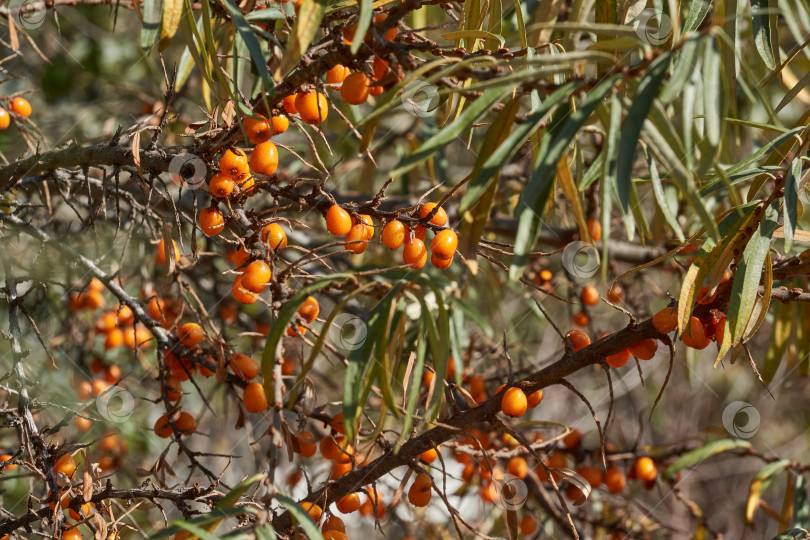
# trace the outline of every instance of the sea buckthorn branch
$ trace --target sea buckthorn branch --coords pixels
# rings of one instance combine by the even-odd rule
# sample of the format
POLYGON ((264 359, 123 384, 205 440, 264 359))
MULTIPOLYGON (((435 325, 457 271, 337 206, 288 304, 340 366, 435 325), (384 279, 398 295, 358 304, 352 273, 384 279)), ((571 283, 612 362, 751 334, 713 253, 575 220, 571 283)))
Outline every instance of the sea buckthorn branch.
MULTIPOLYGON (((98 503, 111 500, 130 501, 137 499, 145 499, 154 502, 162 500, 180 504, 193 501, 200 502, 213 506, 224 495, 215 491, 218 486, 213 483, 204 488, 196 485, 192 487, 176 490, 153 488, 114 489, 109 479, 104 489, 94 492, 89 502, 98 503)), ((23 529, 30 530, 30 525, 41 520, 48 520, 54 512, 46 505, 38 510, 29 509, 26 514, 0 523, 0 535, 7 534, 23 529)), ((79 497, 73 497, 70 507, 77 511, 80 505, 79 497)))
MULTIPOLYGON (((57 490, 57 479, 54 473, 52 461, 53 457, 39 431, 30 409, 31 400, 27 390, 27 379, 23 362, 26 355, 21 348, 21 335, 17 311, 22 300, 18 295, 16 283, 11 262, 8 257, 3 257, 3 264, 6 276, 5 292, 8 300, 8 308, 9 326, 11 337, 11 346, 13 365, 13 370, 16 376, 18 387, 18 399, 17 410, 22 419, 21 431, 27 435, 20 438, 32 443, 44 462, 44 476, 53 493, 57 490)), ((36 459, 29 446, 30 459, 36 459)))
MULTIPOLYGON (((420 435, 411 438, 404 443, 397 455, 390 451, 364 466, 354 470, 307 495, 302 501, 313 502, 323 507, 379 479, 396 468, 416 462, 422 453, 451 439, 472 424, 491 421, 500 411, 503 389, 476 407, 466 410, 443 421, 441 426, 435 427, 420 435)), ((562 358, 516 383, 514 387, 521 388, 526 395, 560 382, 563 378, 600 361, 605 357, 619 352, 644 339, 662 337, 653 324, 651 318, 633 326, 629 326, 605 337, 577 351, 564 354, 562 358)), ((272 520, 275 530, 289 533, 293 524, 290 514, 286 512, 272 520)))

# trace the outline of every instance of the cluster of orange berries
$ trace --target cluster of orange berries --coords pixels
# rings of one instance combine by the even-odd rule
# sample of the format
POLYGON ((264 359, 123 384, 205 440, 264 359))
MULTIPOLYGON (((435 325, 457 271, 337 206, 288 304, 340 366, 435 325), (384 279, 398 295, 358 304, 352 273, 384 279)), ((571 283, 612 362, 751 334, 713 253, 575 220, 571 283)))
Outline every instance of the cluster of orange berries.
MULTIPOLYGON (((335 503, 336 508, 340 513, 345 515, 357 512, 364 517, 374 516, 379 520, 383 520, 386 515, 386 507, 380 498, 378 492, 372 488, 367 488, 363 490, 366 500, 362 501, 359 493, 355 492, 344 497, 335 503)), ((319 505, 308 501, 304 501, 298 504, 317 524, 323 520, 321 527, 324 540, 348 540, 343 520, 337 516, 325 513, 319 505)))
MULTIPOLYGON (((48 504, 54 512, 57 502, 63 511, 67 510, 70 518, 77 521, 82 520, 90 516, 95 509, 95 505, 84 501, 81 490, 75 490, 71 484, 77 469, 77 463, 71 454, 64 454, 54 461, 53 471, 56 477, 60 492, 56 496, 49 490, 47 499, 56 499, 48 504)), ((62 540, 81 540, 83 536, 76 525, 65 524, 62 535, 62 540)))
MULTIPOLYGON (((583 287, 580 293, 580 300, 584 308, 573 315, 573 324, 577 326, 584 327, 589 324, 590 318, 586 309, 595 306, 600 302, 601 296, 597 288, 591 284, 583 287)), ((621 303, 624 298, 624 293, 622 288, 618 285, 614 285, 607 291, 606 299, 610 302, 616 304, 621 303)))
MULTIPOLYGON (((658 341, 653 338, 641 340, 633 345, 614 354, 606 356, 605 359, 609 366, 615 368, 623 367, 633 355, 640 360, 649 360, 654 357, 658 347, 658 341)), ((585 332, 578 330, 571 330, 565 335, 566 339, 570 344, 574 353, 592 344, 590 338, 585 332)))
MULTIPOLYGON (((29 102, 25 99, 21 97, 15 97, 6 105, 11 112, 21 117, 26 118, 30 116, 32 112, 32 108, 29 102)), ((11 116, 6 108, 0 107, 0 130, 5 130, 10 126, 11 116)))
MULTIPOLYGON (((353 217, 344 209, 336 204, 330 207, 325 215, 327 229, 332 235, 345 237, 344 248, 357 254, 363 253, 374 234, 374 226, 372 218, 368 215, 363 214, 353 217)), ((415 269, 421 269, 427 261, 428 251, 425 242, 427 231, 426 227, 419 225, 414 228, 413 232, 399 220, 393 219, 384 225, 381 235, 381 239, 384 245, 391 249, 403 248, 403 262, 415 269)), ((445 228, 436 233, 430 244, 431 262, 436 268, 445 269, 451 265, 458 245, 458 237, 454 230, 445 228)), ((431 225, 443 227, 447 224, 447 216, 443 208, 438 208, 430 220, 431 225)), ((438 206, 434 203, 426 203, 419 208, 419 218, 426 218, 438 206)))

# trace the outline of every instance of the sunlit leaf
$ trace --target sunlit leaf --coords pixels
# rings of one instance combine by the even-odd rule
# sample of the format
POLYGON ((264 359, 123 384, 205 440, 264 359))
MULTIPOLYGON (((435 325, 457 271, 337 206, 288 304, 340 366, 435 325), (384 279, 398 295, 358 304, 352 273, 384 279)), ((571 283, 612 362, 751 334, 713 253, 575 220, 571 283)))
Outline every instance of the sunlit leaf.
POLYGON ((677 473, 683 470, 700 464, 705 460, 714 455, 731 450, 740 449, 747 449, 751 448, 751 443, 742 439, 735 438, 717 440, 683 454, 673 463, 667 468, 664 474, 665 479, 673 478, 677 473))

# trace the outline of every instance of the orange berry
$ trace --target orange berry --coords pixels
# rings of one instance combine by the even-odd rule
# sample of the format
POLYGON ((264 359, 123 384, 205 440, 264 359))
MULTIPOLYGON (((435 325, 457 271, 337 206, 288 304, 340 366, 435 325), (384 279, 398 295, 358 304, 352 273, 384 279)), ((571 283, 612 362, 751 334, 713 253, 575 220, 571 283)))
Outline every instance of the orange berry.
POLYGON ((246 267, 242 276, 242 286, 248 290, 257 294, 263 292, 268 284, 272 279, 272 272, 268 264, 261 260, 257 260, 252 262, 246 267))
MULTIPOLYGON (((385 32, 384 37, 387 41, 392 41, 396 38, 398 30, 396 26, 385 32)), ((373 25, 381 25, 383 21, 387 19, 388 15, 387 13, 380 13, 375 15, 373 19, 373 25)), ((370 32, 367 36, 367 40, 371 36, 370 32)))
POLYGON ((251 153, 249 164, 250 168, 256 173, 270 175, 274 174, 277 169, 279 159, 277 147, 274 143, 268 141, 257 145, 251 153))
POLYGON ((304 430, 297 436, 297 442, 299 450, 298 453, 303 457, 312 457, 316 452, 318 447, 313 434, 304 430))
POLYGON ((577 448, 581 444, 582 435, 580 431, 576 429, 574 429, 564 436, 562 440, 566 448, 573 449, 577 448))
POLYGON ((678 324, 678 313, 676 308, 672 307, 666 307, 655 314, 652 320, 655 328, 662 334, 668 334, 677 328, 678 324))
POLYGON ((113 384, 117 383, 122 377, 122 372, 119 366, 115 365, 111 365, 106 368, 104 372, 104 378, 108 383, 113 384))
POLYGON ((192 349, 198 345, 204 339, 204 332, 198 323, 190 322, 182 325, 177 334, 180 341, 187 349, 192 349))
POLYGON ((255 378, 260 373, 260 367, 258 363, 249 356, 241 353, 235 353, 229 365, 234 373, 235 374, 248 380, 255 378))
POLYGON ((529 408, 535 408, 542 401, 543 397, 543 393, 542 389, 527 395, 527 404, 529 408))
POLYGON ((681 338, 685 346, 697 349, 704 349, 712 341, 706 335, 702 322, 698 318, 694 316, 690 318, 690 323, 685 330, 681 338))
POLYGON ((631 357, 631 353, 629 349, 625 349, 621 351, 612 355, 605 357, 606 361, 610 367, 617 368, 621 367, 627 363, 631 357))
POLYGON ((595 219, 589 219, 585 221, 591 237, 594 242, 599 242, 601 239, 601 235, 602 231, 600 222, 595 219))
POLYGON ((243 125, 248 138, 253 144, 260 144, 268 140, 272 134, 270 125, 265 117, 261 115, 257 115, 258 119, 247 116, 243 121, 243 125))
POLYGON ((82 540, 82 535, 78 528, 74 526, 71 528, 67 528, 63 529, 62 536, 62 540, 82 540))
POLYGON ((350 73, 350 69, 340 64, 337 64, 327 71, 326 76, 326 84, 340 84, 344 82, 344 81, 350 73))
POLYGON ((351 217, 347 211, 337 205, 332 205, 327 212, 326 217, 326 225, 329 233, 336 236, 344 236, 350 232, 352 225, 351 217))
POLYGON ((359 495, 356 493, 352 493, 343 497, 337 501, 336 506, 339 511, 344 514, 348 514, 357 511, 361 505, 361 501, 359 495))
POLYGON ((581 300, 582 304, 589 306, 593 306, 599 303, 600 296, 598 290, 593 286, 588 286, 584 287, 581 293, 581 300))
POLYGON ((528 465, 525 459, 519 456, 514 456, 516 457, 511 458, 507 465, 507 473, 521 479, 525 478, 528 472, 528 465))
POLYGON ((342 519, 336 516, 330 516, 324 523, 322 528, 322 532, 326 533, 331 531, 334 532, 345 532, 345 526, 342 519))
POLYGON ((364 225, 365 229, 365 240, 371 240, 374 235, 374 227, 372 218, 368 215, 364 214, 358 214, 356 218, 354 216, 352 219, 352 225, 354 226, 360 224, 364 225))
POLYGON ((356 72, 348 75, 343 82, 340 91, 341 98, 344 102, 355 105, 360 105, 368 99, 370 80, 364 73, 356 72))
POLYGON ((285 232, 279 224, 275 223, 271 223, 263 227, 261 235, 262 241, 267 243, 275 250, 280 250, 286 248, 287 244, 287 237, 285 232))
POLYGON ((640 360, 649 360, 653 358, 658 348, 658 341, 654 339, 646 339, 642 340, 630 347, 630 351, 634 356, 640 360))
POLYGON ((566 337, 571 343, 573 351, 576 352, 590 345, 591 343, 589 336, 586 333, 579 330, 570 330, 566 335, 566 337))
POLYGON ((420 460, 424 463, 428 464, 432 463, 438 459, 438 453, 436 448, 431 448, 420 454, 420 460))
POLYGON ((397 220, 393 220, 388 222, 383 229, 381 237, 385 246, 391 249, 397 249, 404 243, 406 234, 406 229, 403 223, 397 220))
MULTIPOLYGON (((447 216, 445 211, 441 208, 438 210, 430 221, 431 224, 441 227, 445 226, 447 222, 447 216)), ((420 207, 419 216, 421 218, 427 217, 430 212, 438 205, 435 203, 426 203, 420 207)))
POLYGON ((29 102, 25 99, 21 97, 17 97, 12 100, 10 107, 11 111, 21 116, 26 117, 30 116, 32 112, 32 108, 29 102))
POLYGON ((373 60, 373 70, 374 77, 377 81, 381 79, 387 74, 389 64, 390 63, 378 56, 375 56, 373 60))
POLYGON ((603 481, 603 475, 602 471, 595 467, 582 465, 575 471, 586 480, 590 485, 593 489, 597 489, 601 485, 603 481))
POLYGON ((589 322, 589 318, 587 314, 583 311, 578 311, 580 312, 575 313, 572 320, 573 324, 577 326, 583 327, 587 326, 589 322))
POLYGON ((220 159, 219 164, 220 172, 235 178, 241 177, 249 172, 248 163, 248 158, 244 151, 237 148, 233 148, 227 150, 220 159))
POLYGON ((415 506, 420 507, 427 506, 431 498, 432 492, 432 478, 427 473, 420 473, 415 479, 408 492, 408 501, 415 506))
POLYGON ((724 337, 726 319, 725 315, 718 320, 716 324, 716 331, 715 338, 718 344, 722 344, 724 337))
MULTIPOLYGON (((0 463, 4 463, 9 461, 14 457, 10 454, 3 454, 1 455, 0 456, 0 463)), ((4 471, 11 471, 17 468, 17 464, 10 464, 3 467, 4 471)))
POLYGON ((458 245, 458 239, 456 233, 450 229, 445 229, 438 232, 433 239, 431 243, 431 252, 437 257, 441 259, 452 259, 458 245))
POLYGON ((405 263, 410 265, 414 268, 421 268, 426 260, 427 256, 427 251, 422 240, 416 238, 411 241, 406 241, 404 245, 403 260, 405 263))
POLYGON ((251 413, 257 413, 265 411, 268 407, 268 401, 262 384, 256 382, 252 382, 245 387, 243 397, 244 409, 251 413))
POLYGON ((77 387, 77 395, 80 400, 85 400, 90 399, 93 395, 93 388, 91 383, 87 381, 81 381, 77 387))
MULTIPOLYGON (((87 418, 77 416, 74 420, 74 425, 79 433, 84 433, 90 430, 92 427, 93 421, 87 418)), ((3 461, 3 456, 0 456, 0 461, 3 461)))
POLYGON ((165 384, 167 398, 171 401, 175 401, 181 398, 183 394, 180 379, 172 375, 166 377, 165 384))
MULTIPOLYGON (((319 305, 316 299, 312 296, 308 296, 299 308, 297 313, 302 316, 308 323, 312 323, 316 320, 319 313, 319 305)), ((342 422, 342 415, 341 417, 341 424, 342 422)))
MULTIPOLYGON (((165 246, 164 240, 161 239, 157 247, 156 253, 155 260, 158 265, 163 265, 167 264, 166 255, 164 246, 165 246)), ((180 253, 177 247, 177 244, 172 240, 175 261, 180 260, 180 253)))
POLYGON ((232 287, 232 297, 238 302, 244 304, 252 304, 256 302, 258 298, 257 294, 250 291, 242 286, 242 273, 235 278, 232 287))
POLYGON ((618 467, 610 467, 605 471, 604 480, 605 485, 610 493, 615 494, 621 493, 624 489, 626 484, 626 478, 623 472, 618 467))
POLYGON ((8 128, 10 124, 10 116, 4 108, 0 108, 0 131, 8 128))
POLYGON ((653 482, 657 476, 657 468, 655 462, 650 458, 646 456, 642 456, 633 464, 633 469, 636 478, 643 482, 653 482))
POLYGON ((296 95, 295 106, 302 120, 307 123, 313 125, 319 124, 327 118, 328 114, 328 102, 326 98, 322 93, 316 92, 309 92, 296 95))
POLYGON ((77 465, 73 457, 68 454, 66 454, 59 457, 54 463, 54 472, 64 474, 71 479, 76 470, 77 465))
POLYGON ((608 291, 607 298, 611 303, 619 303, 623 300, 624 294, 622 289, 619 285, 615 285, 608 291))
POLYGON ((199 212, 198 220, 200 228, 206 236, 217 236, 224 228, 224 218, 217 208, 205 208, 199 212))
POLYGON ((194 366, 185 360, 180 360, 175 354, 170 351, 166 351, 164 354, 164 363, 171 373, 171 375, 181 381, 189 380, 189 374, 194 373, 194 366))
POLYGON ((255 185, 255 181, 252 175, 246 173, 238 183, 240 189, 240 193, 244 193, 252 191, 255 185))
POLYGON ((453 258, 444 259, 439 257, 434 253, 431 253, 431 264, 435 267, 441 269, 446 269, 450 267, 453 261, 453 258))
POLYGON ((305 501, 300 503, 301 508, 308 513, 311 518, 317 523, 320 519, 322 515, 322 510, 320 506, 311 502, 305 501))
POLYGON ((289 120, 287 116, 281 115, 276 115, 271 118, 270 126, 272 131, 271 135, 275 135, 282 134, 288 130, 289 126, 289 120))
POLYGON ((167 413, 163 415, 159 417, 154 426, 154 431, 159 437, 163 438, 167 438, 171 436, 173 432, 171 426, 169 425, 167 413))
POLYGON ((111 385, 104 380, 100 379, 95 379, 92 383, 93 395, 97 397, 107 390, 111 385))
POLYGON ((234 186, 234 182, 231 177, 223 173, 216 173, 209 182, 209 188, 213 196, 219 198, 223 198, 228 196, 233 192, 234 186))
POLYGON ((321 441, 319 446, 321 454, 326 460, 334 461, 342 454, 341 447, 345 437, 339 436, 335 437, 331 436, 326 436, 321 441))
POLYGON ((180 412, 178 417, 174 424, 183 435, 189 434, 197 429, 197 425, 196 421, 189 413, 185 412, 180 412))
POLYGON ((527 399, 525 393, 519 388, 515 387, 511 387, 504 392, 501 404, 501 410, 505 415, 516 418, 524 415, 527 409, 527 399))
MULTIPOLYGON (((414 238, 416 238, 424 242, 426 238, 427 232, 426 228, 420 225, 419 225, 414 228, 414 238)), ((410 233, 408 236, 410 237, 410 233)))
POLYGON ((364 252, 368 244, 367 231, 367 226, 363 224, 359 224, 353 226, 345 238, 344 248, 355 254, 359 254, 364 252))
POLYGON ((519 523, 518 528, 521 535, 526 536, 530 536, 534 535, 538 527, 538 523, 536 519, 530 514, 524 514, 519 523))
POLYGON ((282 105, 285 110, 289 114, 297 114, 298 112, 295 104, 298 94, 293 94, 282 99, 282 105))

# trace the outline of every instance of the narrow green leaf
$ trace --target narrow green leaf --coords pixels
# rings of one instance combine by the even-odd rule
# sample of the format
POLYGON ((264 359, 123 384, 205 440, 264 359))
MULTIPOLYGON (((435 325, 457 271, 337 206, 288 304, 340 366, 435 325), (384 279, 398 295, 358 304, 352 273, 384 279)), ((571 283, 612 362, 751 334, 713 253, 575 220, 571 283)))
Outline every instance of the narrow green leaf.
POLYGON ((144 0, 142 7, 143 24, 140 35, 140 44, 141 48, 148 49, 154 44, 157 38, 161 23, 162 11, 162 0, 144 0))
POLYGON ((395 169, 389 173, 389 176, 399 176, 409 171, 430 157, 458 137, 466 130, 479 118, 490 110, 493 105, 512 90, 501 85, 487 91, 468 105, 457 119, 442 129, 399 163, 395 169))
POLYGON ((672 229, 681 244, 685 241, 685 236, 676 217, 668 203, 658 171, 657 165, 648 151, 645 151, 648 167, 650 171, 650 176, 654 197, 665 220, 672 229))
POLYGON ((801 178, 802 164, 800 159, 796 158, 791 162, 785 182, 784 189, 783 217, 784 243, 784 250, 785 254, 789 253, 792 246, 794 231, 796 230, 798 218, 798 191, 801 178))
MULTIPOLYGON (((611 232, 610 222, 612 214, 613 201, 616 190, 616 182, 617 160, 622 115, 623 109, 621 101, 616 93, 610 95, 610 107, 609 111, 604 107, 600 107, 602 122, 606 131, 603 167, 603 179, 599 186, 600 194, 600 207, 602 238, 602 260, 608 261, 611 232)), ((603 280, 607 275, 607 265, 603 265, 601 271, 603 280)))
POLYGON ((285 18, 284 14, 278 7, 270 5, 263 9, 258 9, 244 15, 245 19, 252 22, 255 21, 261 21, 281 19, 285 18))
POLYGON ((488 154, 487 149, 492 147, 483 146, 479 156, 489 156, 476 174, 474 174, 464 195, 459 205, 460 214, 470 209, 474 203, 478 201, 494 180, 496 174, 517 152, 531 134, 537 131, 552 109, 558 105, 574 91, 575 83, 569 83, 554 92, 541 102, 540 107, 529 114, 524 122, 513 126, 512 131, 494 151, 488 154))
POLYGON ((764 490, 769 486, 773 479, 785 470, 790 463, 788 459, 782 459, 768 464, 758 472, 752 481, 749 487, 749 497, 746 505, 745 518, 747 524, 753 523, 753 516, 755 511, 759 505, 764 490))
POLYGON ((752 25, 755 45, 760 57, 768 68, 772 70, 776 68, 776 62, 771 40, 770 13, 769 15, 770 0, 751 0, 752 18, 752 25))
POLYGON ((726 451, 743 448, 747 449, 751 448, 751 443, 745 440, 736 438, 732 439, 723 439, 714 441, 696 449, 688 452, 679 457, 674 463, 667 468, 663 478, 667 479, 673 478, 680 471, 699 464, 710 457, 726 451))
POLYGON ((425 326, 424 317, 420 317, 417 329, 416 337, 415 358, 411 373, 411 379, 406 405, 406 412, 400 432, 400 436, 395 448, 395 452, 398 452, 403 443, 410 437, 411 429, 413 422, 413 418, 421 390, 421 382, 424 369, 424 365, 426 353, 425 326))
POLYGON ((271 524, 268 523, 254 529, 256 540, 276 540, 277 536, 271 524))
POLYGON ((287 509, 295 520, 301 527, 304 533, 309 540, 324 540, 321 532, 316 524, 309 515, 295 500, 276 492, 272 497, 279 502, 283 507, 287 509))
POLYGON ((682 36, 690 32, 697 30, 705 19, 712 5, 711 0, 691 0, 688 13, 682 29, 682 36))
POLYGON ((275 79, 280 79, 288 74, 298 62, 313 40, 316 34, 328 4, 328 0, 303 0, 298 12, 298 15, 291 31, 284 54, 275 74, 275 79))
POLYGON ((729 326, 731 330, 732 342, 736 345, 743 337, 746 326, 753 312, 757 296, 757 290, 761 280, 764 263, 770 247, 772 237, 777 225, 777 218, 776 201, 764 210, 765 214, 759 226, 752 235, 744 252, 734 279, 728 313, 729 326))
POLYGON ((640 82, 622 126, 616 159, 616 184, 619 202, 623 213, 627 214, 630 210, 630 191, 632 187, 632 181, 631 177, 635 154, 642 128, 654 100, 657 95, 669 67, 671 55, 665 54, 656 59, 652 64, 640 82))
POLYGON ((371 21, 373 12, 373 0, 359 0, 359 16, 354 36, 350 48, 352 54, 356 54, 360 47, 363 43, 371 21))
POLYGON ((705 43, 705 48, 703 58, 703 87, 704 131, 706 140, 710 148, 709 155, 713 160, 721 141, 723 121, 726 115, 725 107, 726 101, 724 94, 722 78, 721 59, 717 41, 709 38, 705 43))
MULTIPOLYGON (((436 372, 434 379, 434 391, 430 402, 427 406, 427 420, 434 420, 439 414, 444 395, 444 383, 448 366, 450 342, 447 338, 450 333, 450 326, 449 317, 444 300, 439 289, 428 277, 423 278, 433 290, 436 300, 437 308, 437 316, 434 324, 435 338, 431 338, 431 353, 433 360, 433 365, 436 372)), ((432 317, 429 313, 427 318, 429 321, 428 328, 430 332, 432 317)))
POLYGON ((461 39, 470 40, 470 46, 473 41, 477 39, 494 41, 497 42, 500 48, 505 45, 505 40, 502 36, 494 34, 494 33, 482 30, 464 30, 460 31, 456 31, 443 34, 442 37, 449 40, 457 40, 461 39))
POLYGON ((794 525, 798 527, 810 528, 810 504, 808 504, 808 488, 806 478, 804 474, 798 474, 796 480, 794 506, 795 510, 794 519, 794 525))
POLYGON ((662 103, 666 104, 670 103, 682 95, 683 89, 692 75, 696 67, 700 54, 700 38, 693 38, 685 41, 682 46, 676 57, 673 71, 671 75, 664 85, 659 98, 662 103))
MULTIPOLYGON (((173 522, 171 525, 161 530, 150 536, 150 540, 157 540, 171 537, 176 534, 189 529, 185 528, 189 525, 195 526, 199 528, 215 521, 220 521, 225 518, 230 517, 247 514, 253 514, 257 513, 257 509, 250 506, 240 506, 224 509, 215 509, 207 513, 186 520, 173 522)), ((203 528, 204 533, 208 534, 203 528)))
POLYGON ((545 204, 553 189, 557 163, 570 143, 584 124, 594 112, 601 101, 615 86, 621 76, 615 74, 595 87, 579 105, 576 111, 572 111, 571 105, 567 103, 561 106, 554 115, 552 122, 553 127, 541 142, 541 149, 536 159, 531 180, 522 193, 517 204, 518 228, 515 244, 515 256, 509 272, 510 278, 515 281, 521 277, 529 261, 527 256, 533 249, 540 231, 545 204))
POLYGON ((249 23, 245 18, 241 11, 232 0, 223 0, 222 2, 231 18, 240 36, 247 47, 254 65, 262 81, 265 91, 272 93, 274 86, 267 67, 267 63, 262 52, 262 47, 249 23))

